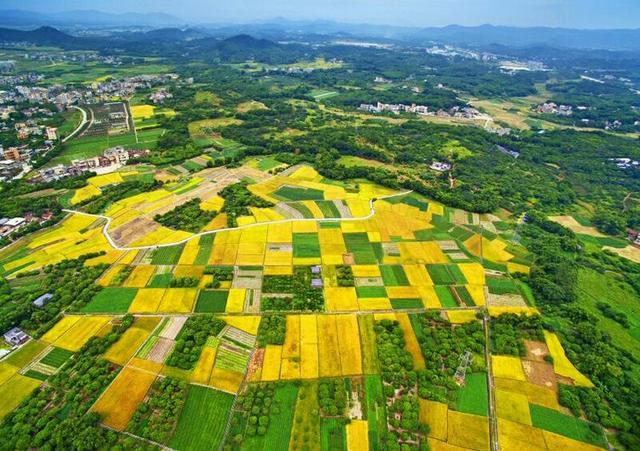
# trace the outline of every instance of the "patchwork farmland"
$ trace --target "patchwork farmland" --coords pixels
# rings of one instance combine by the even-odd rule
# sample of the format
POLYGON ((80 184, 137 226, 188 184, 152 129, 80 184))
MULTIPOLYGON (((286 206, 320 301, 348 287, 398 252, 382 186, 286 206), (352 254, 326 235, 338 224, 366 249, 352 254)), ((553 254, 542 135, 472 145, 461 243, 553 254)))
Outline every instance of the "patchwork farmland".
MULTIPOLYGON (((178 450, 221 449, 383 449, 391 443, 411 450, 427 445, 432 449, 559 449, 605 449, 604 433, 560 403, 562 387, 592 387, 592 382, 575 367, 556 333, 544 328, 522 275, 529 271, 530 255, 498 230, 496 217, 467 215, 413 193, 396 191, 366 182, 352 183, 327 180, 309 165, 294 166, 276 174, 268 172, 276 166, 257 161, 234 169, 199 167, 147 192, 134 194, 88 212, 92 193, 76 193, 74 210, 58 225, 23 239, 18 247, 0 255, 2 273, 10 280, 87 255, 80 266, 95 269, 97 275, 84 301, 70 304, 48 328, 0 362, 0 416, 8 415, 35 390, 89 360, 104 373, 94 390, 85 393, 99 425, 178 450), (182 230, 182 217, 196 211, 214 212, 196 231, 182 230), (237 197, 250 200, 238 206, 237 197)), ((103 187, 123 184, 127 175, 92 180, 97 196, 103 187)), ((135 108, 136 125, 148 124, 154 110, 135 108)), ((200 124, 196 133, 208 134, 212 124, 200 124)), ((153 177, 165 177, 169 170, 155 172, 153 177)))

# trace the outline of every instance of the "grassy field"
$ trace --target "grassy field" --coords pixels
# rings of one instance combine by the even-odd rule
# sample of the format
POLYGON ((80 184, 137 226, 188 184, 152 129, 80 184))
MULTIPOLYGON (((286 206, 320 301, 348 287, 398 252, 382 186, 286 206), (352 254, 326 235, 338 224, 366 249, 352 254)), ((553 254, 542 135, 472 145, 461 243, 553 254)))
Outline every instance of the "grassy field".
POLYGON ((467 282, 464 276, 460 270, 456 265, 427 265, 427 269, 431 278, 436 285, 441 285, 464 284, 467 282))
POLYGON ((175 449, 187 449, 198 450, 217 449, 223 439, 227 418, 233 402, 233 395, 205 387, 191 385, 189 390, 185 404, 179 419, 176 430, 168 445, 175 449))
POLYGON ((316 204, 323 214, 324 218, 337 218, 342 217, 336 206, 332 201, 316 201, 316 204))
POLYGON ((404 270, 401 265, 381 265, 380 268, 381 273, 385 286, 408 286, 410 285, 404 270))
POLYGON ((606 449, 606 443, 602 434, 596 434, 590 428, 588 423, 575 417, 563 414, 557 411, 533 404, 530 404, 530 409, 533 426, 539 428, 543 429, 580 441, 589 443, 606 449))
POLYGON ((456 406, 456 410, 466 413, 478 415, 486 416, 488 411, 488 397, 486 373, 473 373, 467 375, 464 387, 459 390, 457 394, 456 406))
POLYGON ((207 264, 213 246, 214 234, 208 234, 200 237, 198 244, 199 248, 198 253, 195 259, 194 264, 199 265, 203 265, 207 264))
POLYGON ((150 281, 147 285, 147 287, 152 288, 168 288, 173 277, 172 273, 166 273, 162 274, 157 274, 152 277, 150 281))
POLYGON ((60 164, 70 164, 72 160, 89 158, 101 155, 108 148, 116 146, 122 146, 126 148, 134 148, 143 145, 148 148, 153 149, 159 137, 164 133, 164 129, 155 128, 150 130, 142 130, 137 133, 138 139, 136 143, 136 135, 132 133, 114 136, 95 136, 75 137, 64 144, 61 154, 50 161, 47 165, 48 167, 60 164))
POLYGON ((504 294, 519 294, 520 292, 519 288, 513 280, 509 278, 503 278, 487 277, 487 285, 490 293, 499 295, 504 294))
POLYGON ((63 124, 58 128, 58 135, 61 137, 66 137, 78 127, 82 120, 82 114, 79 110, 74 109, 63 112, 63 116, 65 120, 63 124))
POLYGON ((295 201, 308 200, 324 200, 324 193, 323 191, 310 188, 295 187, 289 186, 282 186, 272 194, 276 196, 285 200, 295 201))
POLYGON ((346 450, 346 434, 344 422, 342 420, 335 418, 322 418, 321 425, 321 446, 322 450, 329 450, 333 451, 346 450))
POLYGON ((622 283, 612 274, 601 274, 595 271, 587 269, 581 269, 578 274, 578 301, 583 308, 598 318, 601 327, 610 334, 614 344, 629 351, 634 355, 640 355, 640 299, 631 286, 622 283), (597 302, 604 302, 608 304, 615 310, 625 313, 629 321, 630 327, 626 328, 617 322, 604 316, 596 306, 597 302))
POLYGON ((344 233, 343 236, 348 252, 354 253, 354 259, 357 264, 376 264, 378 261, 374 247, 370 242, 366 233, 344 233))
POLYGON ((356 287, 356 293, 359 298, 383 298, 387 297, 387 294, 385 288, 380 286, 362 286, 360 287, 356 287))
POLYGON ((293 233, 293 256, 299 258, 320 257, 320 245, 317 233, 293 233))
POLYGON ((137 292, 137 288, 108 287, 103 289, 93 297, 91 301, 86 306, 82 308, 81 312, 92 313, 126 313, 134 298, 137 292))
POLYGON ((368 422, 369 434, 369 441, 373 451, 377 450, 382 435, 386 429, 386 400, 382 388, 381 376, 377 375, 370 376, 365 376, 365 391, 366 413, 368 422))
POLYGON ((415 298, 407 298, 405 299, 391 299, 391 304, 394 309, 414 309, 423 308, 423 304, 421 299, 415 298))
POLYGON ((199 294, 194 312, 211 313, 224 312, 227 304, 228 291, 224 290, 202 290, 199 294))

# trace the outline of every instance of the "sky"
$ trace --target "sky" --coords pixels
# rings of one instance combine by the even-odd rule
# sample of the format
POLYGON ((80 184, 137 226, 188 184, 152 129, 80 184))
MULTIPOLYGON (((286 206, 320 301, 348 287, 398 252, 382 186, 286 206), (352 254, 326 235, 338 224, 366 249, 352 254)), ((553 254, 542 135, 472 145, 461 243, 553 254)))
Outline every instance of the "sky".
POLYGON ((640 28, 640 0, 223 0, 9 0, 0 0, 0 8, 33 10, 43 12, 56 12, 79 9, 92 9, 116 13, 129 12, 160 12, 173 15, 191 23, 223 23, 228 22, 243 23, 273 19, 279 17, 295 20, 329 20, 356 23, 386 24, 425 27, 455 24, 471 26, 485 24, 520 26, 544 26, 574 28, 640 28))

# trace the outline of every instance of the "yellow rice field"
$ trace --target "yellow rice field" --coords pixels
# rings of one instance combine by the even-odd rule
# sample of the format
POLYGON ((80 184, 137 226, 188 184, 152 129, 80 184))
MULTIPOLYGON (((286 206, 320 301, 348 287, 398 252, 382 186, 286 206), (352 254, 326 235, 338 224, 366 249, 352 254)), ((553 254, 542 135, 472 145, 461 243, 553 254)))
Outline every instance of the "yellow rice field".
POLYGON ((448 435, 448 408, 447 404, 427 400, 420 398, 419 401, 420 406, 419 419, 421 423, 429 425, 430 429, 429 436, 442 441, 446 442, 448 435))
POLYGON ((69 317, 64 318, 59 322, 46 334, 42 338, 42 340, 51 344, 71 351, 76 352, 93 336, 97 334, 112 318, 108 316, 87 316, 69 317))
POLYGON ((491 357, 494 376, 500 378, 512 379, 520 381, 526 381, 526 376, 523 369, 521 360, 517 357, 507 356, 497 356, 495 355, 491 357))
POLYGON ((128 367, 125 367, 93 406, 92 410, 102 415, 102 423, 117 430, 121 431, 125 429, 137 407, 143 400, 148 390, 154 382, 156 376, 148 372, 128 367))
POLYGON ((130 328, 126 330, 119 340, 110 347, 104 355, 107 360, 122 366, 126 364, 129 360, 143 344, 160 321, 160 317, 137 317, 130 328))
POLYGON ((369 451, 368 421, 364 420, 352 420, 346 425, 347 447, 347 451, 369 451))
POLYGON ((557 335, 551 332, 545 330, 544 333, 546 342, 553 360, 554 371, 558 374, 572 379, 576 385, 587 387, 594 387, 593 383, 576 368, 567 357, 557 335))
POLYGON ((496 404, 496 409, 498 417, 511 421, 528 425, 532 425, 532 421, 529 408, 529 402, 526 395, 497 389, 495 392, 496 404))

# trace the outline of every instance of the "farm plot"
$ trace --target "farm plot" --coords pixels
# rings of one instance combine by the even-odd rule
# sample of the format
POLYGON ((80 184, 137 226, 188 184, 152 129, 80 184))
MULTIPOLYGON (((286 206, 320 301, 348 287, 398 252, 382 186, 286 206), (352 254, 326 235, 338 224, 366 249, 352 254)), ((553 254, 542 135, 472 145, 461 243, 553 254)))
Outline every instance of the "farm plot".
POLYGON ((290 443, 292 426, 294 417, 296 402, 298 395, 298 387, 293 383, 284 383, 275 387, 273 398, 273 406, 278 408, 276 409, 272 408, 269 420, 270 425, 264 435, 256 435, 252 437, 248 437, 243 444, 244 449, 251 450, 276 450, 290 443))
POLYGON ((184 243, 180 245, 164 247, 159 248, 154 251, 152 256, 151 263, 155 265, 174 265, 178 263, 181 254, 185 246, 184 243))
POLYGON ((533 404, 531 404, 530 408, 532 424, 534 427, 542 429, 582 442, 588 443, 603 448, 607 448, 603 434, 594 432, 586 421, 581 420, 572 416, 563 414, 557 411, 533 404))
POLYGON ((134 299, 138 290, 135 288, 107 287, 96 294, 86 306, 82 308, 82 312, 89 313, 111 313, 115 314, 120 313, 126 313, 134 299))
POLYGON ((148 372, 135 369, 130 367, 126 367, 121 371, 113 382, 107 389, 93 406, 92 410, 101 414, 103 423, 108 426, 120 431, 125 429, 137 407, 143 400, 147 392, 155 380, 156 376, 148 372))
POLYGON ((216 313, 225 311, 229 292, 226 290, 201 290, 199 293, 195 308, 195 312, 210 313, 216 313))
POLYGON ((224 431, 233 402, 233 395, 213 389, 194 385, 190 385, 186 402, 180 415, 175 433, 169 442, 169 446, 175 449, 191 449, 195 450, 218 449, 224 436, 224 431))
POLYGON ((91 337, 95 335, 106 325, 111 321, 111 317, 105 316, 66 316, 61 320, 48 332, 42 338, 42 340, 58 347, 74 352, 79 351, 82 347, 91 337))
POLYGON ((56 368, 60 368, 73 354, 72 352, 61 348, 53 347, 40 361, 40 363, 56 368))
POLYGON ((554 371, 558 374, 572 379, 576 385, 587 387, 594 387, 593 383, 577 369, 567 357, 557 335, 551 332, 545 330, 544 333, 546 342, 553 360, 554 371))
POLYGON ((151 333, 160 322, 160 317, 137 317, 131 327, 125 331, 118 341, 111 346, 104 355, 107 360, 120 365, 125 365, 128 360, 132 357, 148 338, 151 333))
POLYGON ((10 378, 0 385, 0 398, 3 402, 0 402, 0 419, 4 418, 6 415, 20 405, 23 400, 36 388, 42 383, 38 380, 18 374, 14 374, 10 378))

